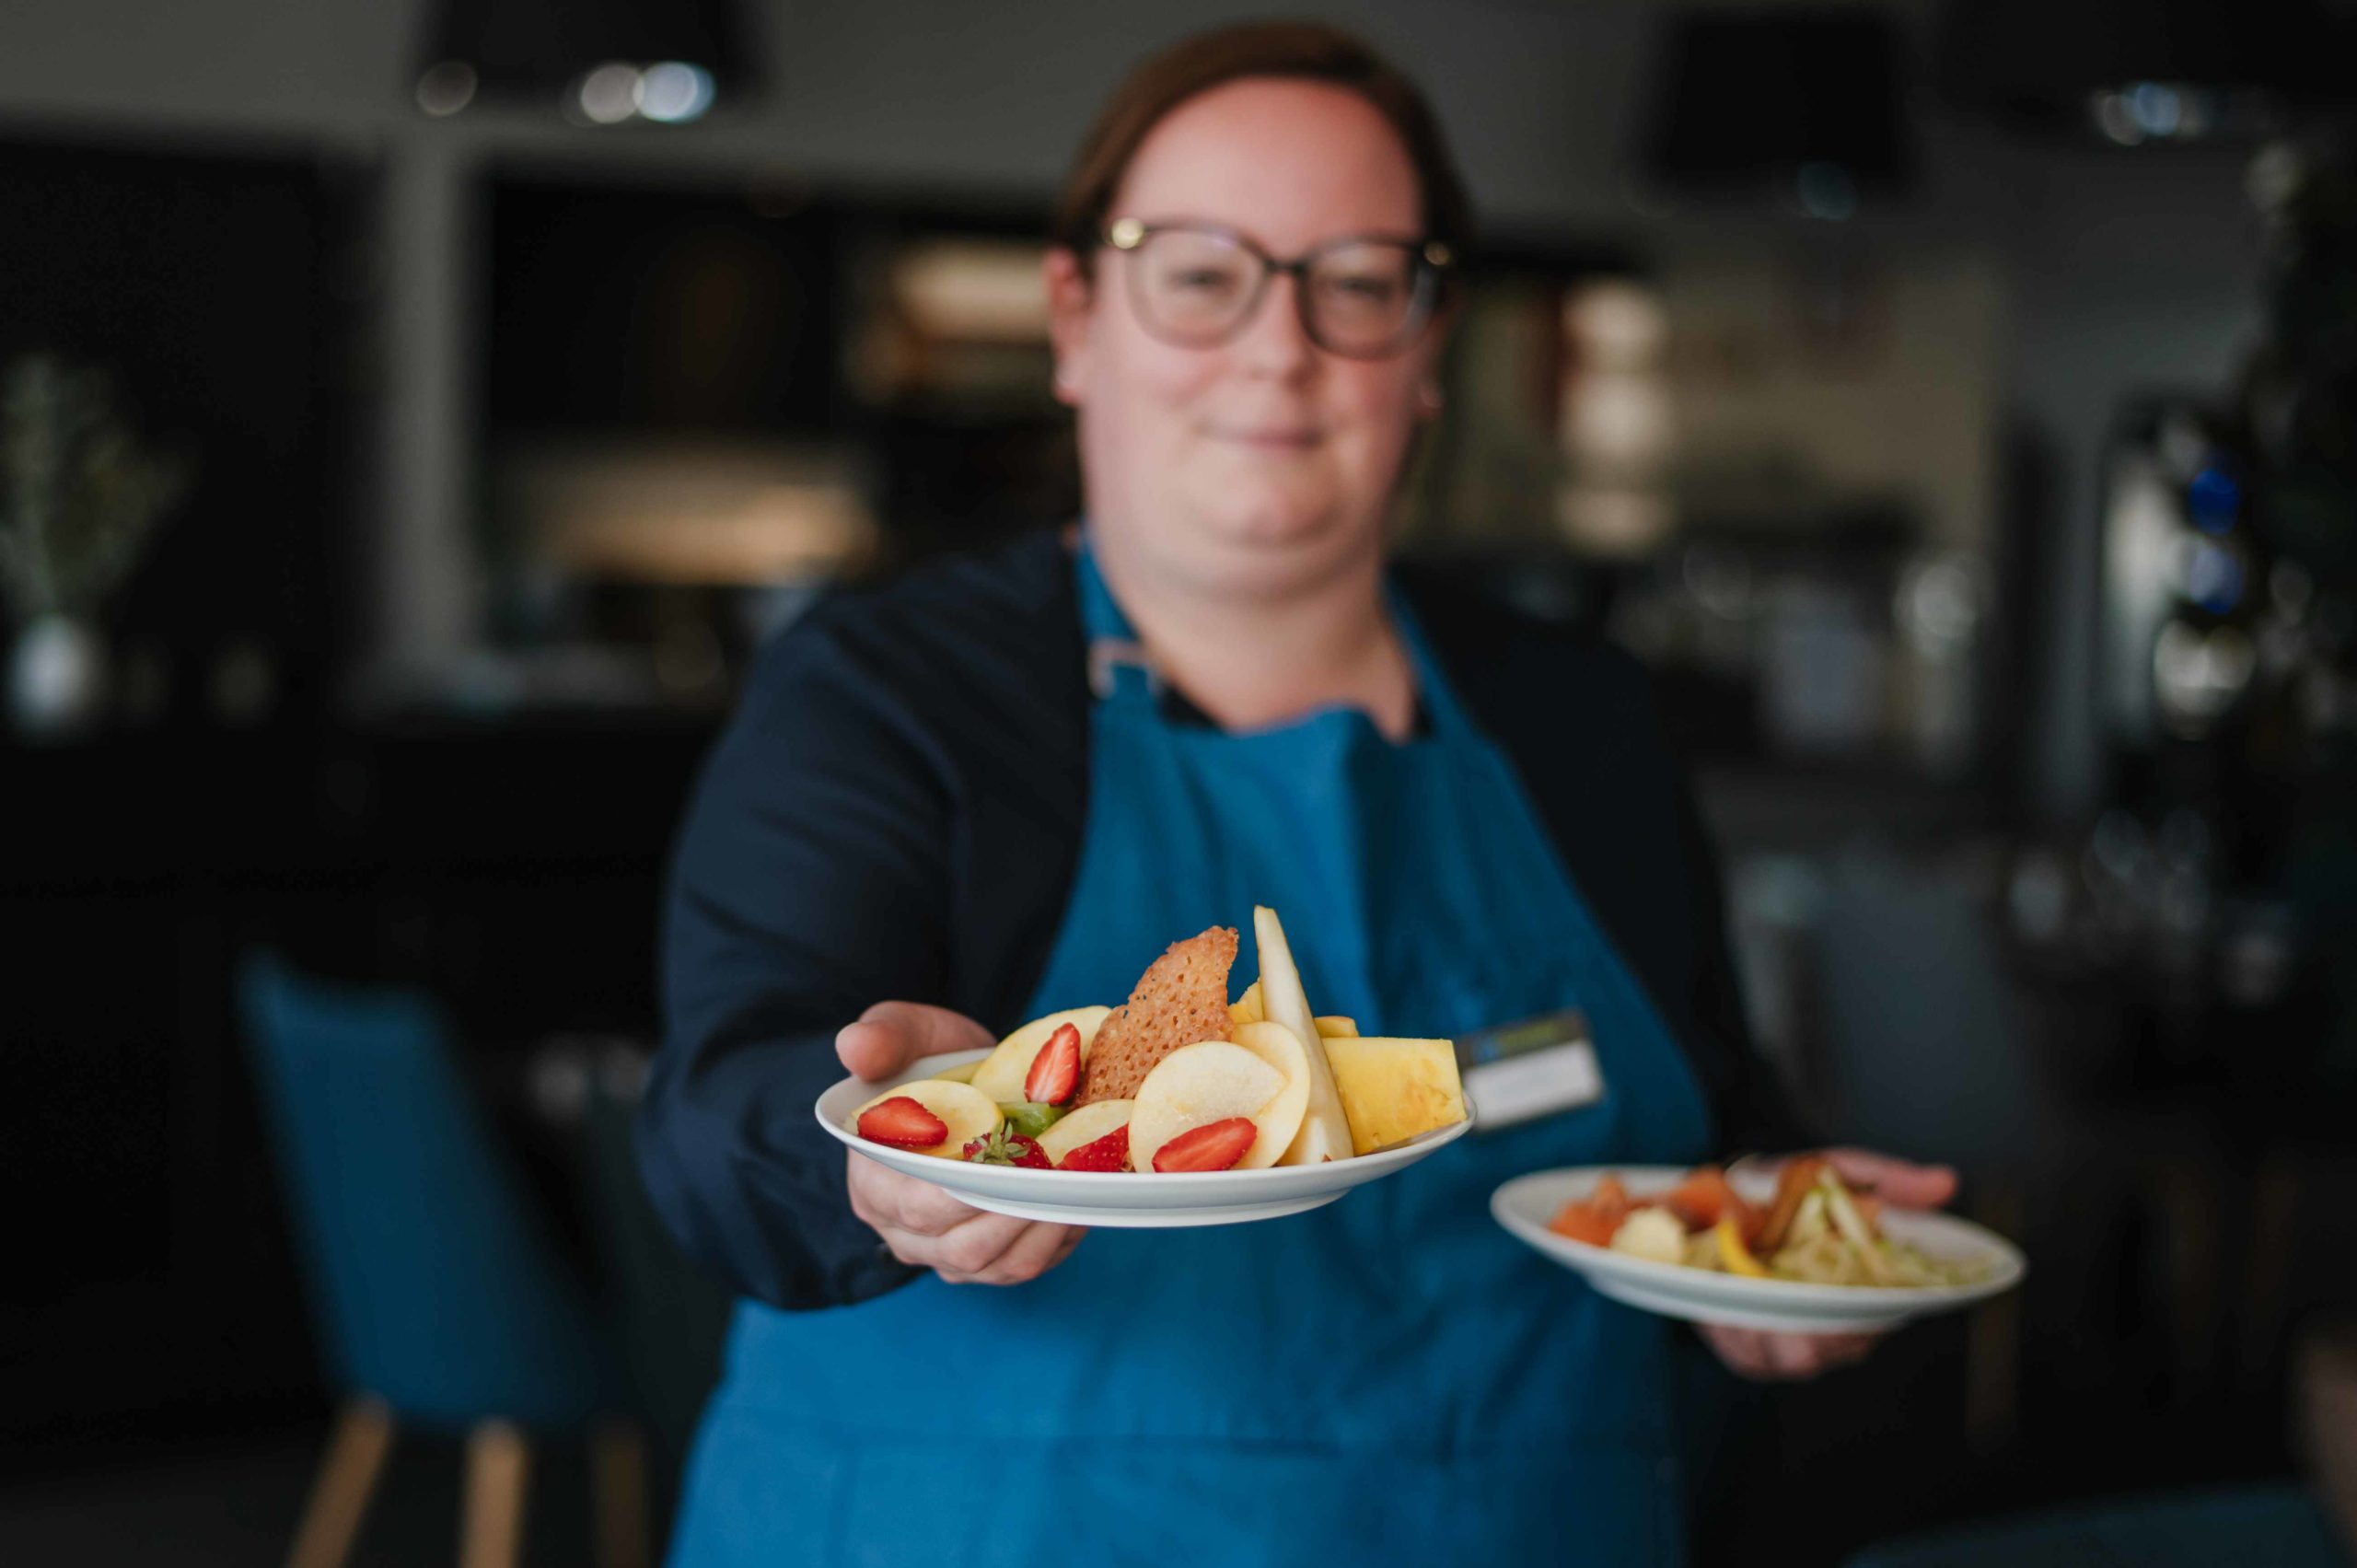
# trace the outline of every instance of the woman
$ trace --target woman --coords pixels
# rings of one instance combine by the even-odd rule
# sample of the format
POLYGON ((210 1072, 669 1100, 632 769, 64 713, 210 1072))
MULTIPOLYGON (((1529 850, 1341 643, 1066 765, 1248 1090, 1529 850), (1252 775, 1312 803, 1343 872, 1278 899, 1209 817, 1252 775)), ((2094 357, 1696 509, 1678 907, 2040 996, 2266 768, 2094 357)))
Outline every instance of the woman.
MULTIPOLYGON (((1078 158, 1047 270, 1060 397, 1077 411, 1086 522, 822 609, 768 650, 701 788, 680 848, 668 936, 669 1027, 641 1127, 648 1183, 684 1244, 748 1295, 690 1467, 677 1562, 865 1562, 1536 1561, 1674 1562, 1682 1550, 1672 1325, 1605 1302, 1495 1229, 1484 1204, 1499 1179, 1549 1165, 1695 1162, 1776 1127, 1744 1042, 1706 854, 1638 672, 1621 656, 1385 572, 1383 519, 1417 426, 1438 411, 1434 375, 1468 205, 1413 87, 1351 40, 1320 28, 1271 25, 1207 35, 1145 64, 1117 94, 1078 158), (1198 1231, 1081 1231, 988 1214, 830 1144, 808 1124, 811 1099, 845 1066, 872 1080, 1055 1008, 1119 999, 1171 939, 1246 918, 1257 901, 1282 912, 1312 998, 1383 1033, 1442 1037, 1576 1007, 1589 1019, 1607 1091, 1596 1104, 1464 1139, 1409 1172, 1292 1220, 1198 1231)), ((1855 1357, 1864 1344, 1719 1332, 1710 1342, 1739 1371, 1794 1376, 1855 1357)), ((1850 1170, 1899 1202, 1944 1199, 1946 1177, 1858 1155, 1850 1170)))

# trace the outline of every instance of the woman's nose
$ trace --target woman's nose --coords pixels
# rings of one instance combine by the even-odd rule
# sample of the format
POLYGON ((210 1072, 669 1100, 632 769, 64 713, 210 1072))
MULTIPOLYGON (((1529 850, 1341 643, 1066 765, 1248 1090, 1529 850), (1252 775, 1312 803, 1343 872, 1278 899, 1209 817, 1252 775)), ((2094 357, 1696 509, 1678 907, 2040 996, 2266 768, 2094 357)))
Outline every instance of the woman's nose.
POLYGON ((1246 367, 1260 374, 1281 377, 1295 377, 1314 366, 1318 350, 1305 331, 1298 290, 1304 285, 1296 275, 1279 273, 1271 277, 1268 289, 1232 350, 1246 367))

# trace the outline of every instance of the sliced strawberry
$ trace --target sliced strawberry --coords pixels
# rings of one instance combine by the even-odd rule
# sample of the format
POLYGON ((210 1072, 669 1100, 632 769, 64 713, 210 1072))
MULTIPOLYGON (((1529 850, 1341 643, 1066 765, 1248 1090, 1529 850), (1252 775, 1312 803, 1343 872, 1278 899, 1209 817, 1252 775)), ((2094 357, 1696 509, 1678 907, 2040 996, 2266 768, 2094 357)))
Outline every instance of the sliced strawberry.
POLYGON ((1059 1027, 1037 1053, 1024 1081, 1024 1098, 1028 1101, 1055 1105, 1064 1105, 1078 1089, 1082 1065, 1080 1034, 1075 1025, 1068 1022, 1059 1027))
POLYGON ((929 1148, 943 1143, 948 1135, 947 1125, 915 1098, 904 1096, 889 1098, 869 1108, 859 1116, 855 1129, 862 1138, 893 1146, 907 1148, 929 1148))
POLYGON ((1155 1153, 1152 1164, 1156 1172, 1194 1172, 1225 1170, 1233 1167, 1248 1152, 1258 1135, 1258 1127, 1248 1118, 1233 1117, 1191 1129, 1165 1143, 1155 1153))
POLYGON ((1129 1127, 1124 1125, 1097 1139, 1068 1151, 1057 1168, 1074 1171, 1118 1172, 1127 1168, 1129 1158, 1129 1127))
POLYGON ((1002 1128, 987 1135, 971 1140, 962 1148, 962 1157, 970 1162, 1049 1169, 1051 1163, 1044 1151, 1030 1138, 1002 1128))

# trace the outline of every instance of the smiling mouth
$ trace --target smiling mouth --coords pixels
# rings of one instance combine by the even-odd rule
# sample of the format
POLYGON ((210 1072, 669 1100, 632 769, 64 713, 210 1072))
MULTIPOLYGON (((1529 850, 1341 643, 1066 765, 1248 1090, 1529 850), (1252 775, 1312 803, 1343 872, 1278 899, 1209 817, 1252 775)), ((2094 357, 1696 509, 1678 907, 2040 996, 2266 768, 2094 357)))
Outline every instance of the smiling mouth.
POLYGON ((1265 428, 1214 428, 1211 433, 1217 438, 1258 448, 1275 450, 1301 450, 1316 446, 1322 438, 1322 433, 1315 429, 1296 427, 1269 427, 1265 428))

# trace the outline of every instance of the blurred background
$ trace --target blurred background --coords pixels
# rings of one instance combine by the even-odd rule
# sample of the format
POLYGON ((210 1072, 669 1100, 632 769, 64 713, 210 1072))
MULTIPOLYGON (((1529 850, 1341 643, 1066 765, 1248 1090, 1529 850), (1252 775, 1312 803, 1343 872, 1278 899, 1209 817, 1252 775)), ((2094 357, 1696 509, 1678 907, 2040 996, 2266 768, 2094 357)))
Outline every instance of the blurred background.
MULTIPOLYGON (((754 646, 833 585, 1072 515, 1070 424, 1050 398, 1037 237, 1084 123, 1133 59, 1240 7, 1042 0, 18 0, 0 10, 0 1559, 20 1563, 328 1562, 366 1500, 352 1562, 470 1561, 644 1562, 713 1358, 720 1302, 653 1227, 627 1167, 628 1109, 655 1032, 659 877, 686 788, 754 646), (410 1420, 349 1396, 429 1365, 410 1420)), ((1407 487, 1401 541, 1536 613, 1605 629, 1652 663, 1725 852, 1732 918, 1759 1040, 1828 1133, 1962 1167, 1967 1212, 2023 1239, 2035 1267, 2020 1295, 1902 1335, 1864 1370, 1742 1403, 1706 1495, 1705 1560, 1837 1562, 1880 1539, 2168 1490, 2294 1511, 2357 1488, 2357 260, 2356 11, 2345 0, 1688 5, 1663 0, 1364 0, 1293 7, 1357 29, 1426 84, 1484 220, 1439 427, 1407 487)))

